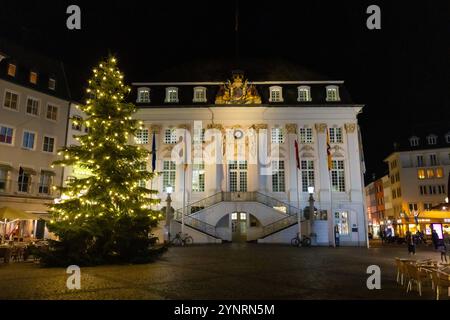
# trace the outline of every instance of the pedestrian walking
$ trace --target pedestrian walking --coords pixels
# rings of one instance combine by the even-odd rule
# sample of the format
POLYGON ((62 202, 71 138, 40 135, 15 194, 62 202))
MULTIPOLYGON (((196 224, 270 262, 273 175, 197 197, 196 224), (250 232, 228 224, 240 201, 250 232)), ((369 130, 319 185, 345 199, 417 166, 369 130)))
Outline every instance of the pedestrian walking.
POLYGON ((448 262, 447 257, 447 247, 444 241, 444 239, 441 239, 439 243, 437 248, 439 251, 441 255, 441 262, 446 263, 448 262))
POLYGON ((439 242, 439 240, 440 240, 438 235, 436 231, 436 230, 433 229, 432 232, 432 242, 435 249, 437 250, 439 242))

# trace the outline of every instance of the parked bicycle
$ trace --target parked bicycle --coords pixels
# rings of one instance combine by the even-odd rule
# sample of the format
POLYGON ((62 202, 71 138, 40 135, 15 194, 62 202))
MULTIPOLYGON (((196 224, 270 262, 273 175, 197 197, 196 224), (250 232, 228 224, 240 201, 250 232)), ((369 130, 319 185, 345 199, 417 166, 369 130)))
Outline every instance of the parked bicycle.
POLYGON ((299 246, 306 247, 310 247, 311 245, 311 238, 308 237, 304 235, 303 235, 300 240, 300 237, 298 232, 296 236, 291 240, 291 244, 292 246, 301 247, 299 246))
POLYGON ((178 246, 182 246, 189 245, 193 244, 193 238, 186 233, 183 236, 182 232, 178 232, 175 236, 173 240, 171 242, 172 245, 178 246))

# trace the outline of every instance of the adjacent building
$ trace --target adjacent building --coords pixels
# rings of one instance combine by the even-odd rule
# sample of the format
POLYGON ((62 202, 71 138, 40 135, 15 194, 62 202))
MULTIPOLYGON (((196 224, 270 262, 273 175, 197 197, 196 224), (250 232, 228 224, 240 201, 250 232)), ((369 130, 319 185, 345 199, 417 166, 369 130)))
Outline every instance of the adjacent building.
MULTIPOLYGON (((57 195, 54 187, 62 184, 63 168, 53 168, 51 164, 57 157, 57 149, 65 145, 69 103, 69 94, 65 78, 63 66, 60 62, 52 60, 11 44, 0 41, 0 181, 0 207, 11 207, 33 213, 37 215, 46 213, 48 209, 47 204, 52 202, 57 195)), ((43 226, 25 228, 35 233, 43 230, 43 226)))
POLYGON ((450 216, 446 216, 444 211, 440 217, 434 215, 430 217, 429 212, 434 206, 444 202, 448 195, 447 184, 450 167, 450 123, 439 124, 424 126, 416 128, 415 133, 403 138, 400 142, 395 144, 396 150, 388 156, 385 160, 389 167, 389 175, 391 187, 393 211, 393 223, 396 233, 401 236, 408 230, 413 232, 419 230, 431 234, 430 224, 437 223, 448 225, 450 221, 450 216))
POLYGON ((369 231, 373 236, 373 238, 379 238, 380 232, 384 231, 392 234, 392 231, 388 231, 392 226, 392 222, 394 218, 391 193, 392 195, 390 180, 388 175, 384 175, 383 177, 376 179, 365 187, 368 222, 368 227, 369 231))

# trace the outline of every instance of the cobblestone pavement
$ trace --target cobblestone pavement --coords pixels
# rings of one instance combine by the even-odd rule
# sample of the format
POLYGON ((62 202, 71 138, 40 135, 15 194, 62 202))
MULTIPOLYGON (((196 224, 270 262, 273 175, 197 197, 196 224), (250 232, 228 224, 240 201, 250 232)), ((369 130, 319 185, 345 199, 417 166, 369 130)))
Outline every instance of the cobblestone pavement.
MULTIPOLYGON (((67 273, 62 268, 43 268, 31 262, 13 263, 6 265, 0 262, 0 299, 433 299, 431 288, 427 285, 421 298, 416 292, 408 293, 395 282, 396 270, 393 257, 408 257, 406 247, 402 246, 379 247, 370 249, 342 247, 338 248, 297 248, 279 245, 235 244, 226 244, 171 248, 159 261, 151 264, 139 265, 88 267, 81 269, 81 290, 66 290, 67 273), (380 266, 382 275, 381 290, 368 290, 366 284, 368 275, 366 271, 367 267, 374 264, 380 266)), ((426 247, 419 247, 416 259, 428 258, 439 259, 439 254, 426 247)))

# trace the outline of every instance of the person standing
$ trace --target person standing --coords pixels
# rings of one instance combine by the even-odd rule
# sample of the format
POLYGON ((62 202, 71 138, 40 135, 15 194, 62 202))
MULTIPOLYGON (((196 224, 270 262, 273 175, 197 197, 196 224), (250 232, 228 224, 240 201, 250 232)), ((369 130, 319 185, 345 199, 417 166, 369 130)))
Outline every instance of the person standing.
POLYGON ((413 237, 410 231, 407 231, 406 236, 406 241, 408 248, 408 252, 410 255, 414 255, 416 254, 415 249, 416 249, 416 245, 413 237))
POLYGON ((437 230, 432 229, 432 242, 435 249, 437 250, 439 242, 439 237, 436 231, 437 230))

